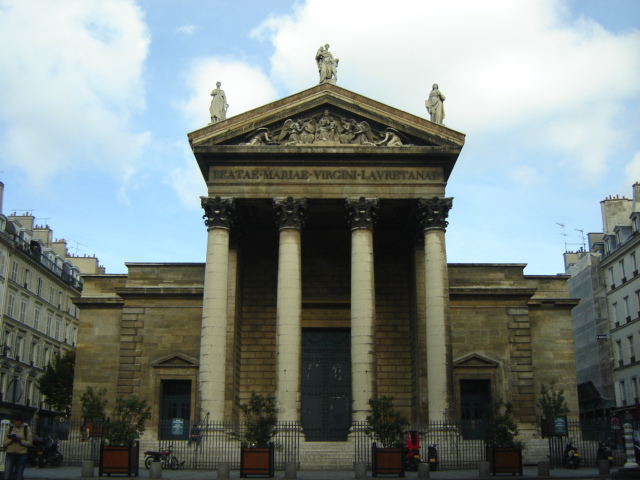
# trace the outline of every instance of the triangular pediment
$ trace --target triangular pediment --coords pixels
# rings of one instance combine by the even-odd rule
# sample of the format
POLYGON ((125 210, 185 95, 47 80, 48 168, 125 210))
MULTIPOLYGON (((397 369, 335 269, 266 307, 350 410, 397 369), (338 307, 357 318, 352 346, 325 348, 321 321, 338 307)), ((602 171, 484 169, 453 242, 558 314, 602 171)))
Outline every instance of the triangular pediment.
POLYGON ((319 147, 388 146, 415 146, 461 148, 464 143, 464 135, 444 126, 388 106, 335 85, 323 84, 195 131, 188 135, 192 146, 224 146, 319 147), (391 134, 395 137, 390 141, 391 134))
POLYGON ((302 153, 307 158, 313 157, 317 159, 340 156, 342 162, 365 155, 374 162, 379 158, 392 156, 400 158, 428 160, 442 166, 447 178, 464 144, 465 135, 447 127, 378 102, 335 85, 323 84, 197 130, 188 135, 190 143, 203 173, 207 177, 207 166, 212 162, 233 162, 240 158, 245 162, 253 163, 297 160, 302 153))
POLYGON ((194 358, 179 352, 175 352, 161 357, 151 362, 152 367, 198 367, 198 361, 194 358))
POLYGON ((490 368, 495 368, 499 366, 498 362, 482 355, 475 353, 459 358, 453 362, 453 367, 468 367, 477 368, 481 367, 490 368))

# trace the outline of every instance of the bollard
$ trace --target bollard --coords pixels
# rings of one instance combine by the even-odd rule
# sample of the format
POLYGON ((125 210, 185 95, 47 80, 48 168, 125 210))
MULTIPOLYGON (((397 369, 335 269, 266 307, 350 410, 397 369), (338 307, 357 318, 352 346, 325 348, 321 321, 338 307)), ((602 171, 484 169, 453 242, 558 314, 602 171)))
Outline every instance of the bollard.
POLYGON ((550 477, 550 462, 548 461, 539 461, 538 464, 538 477, 550 477))
POLYGON ((162 463, 159 461, 152 461, 151 464, 149 476, 150 479, 161 479, 162 477, 162 463))
POLYGON ((610 461, 607 459, 600 459, 598 461, 599 475, 609 475, 610 473, 610 461))
POLYGON ((81 477, 84 478, 93 478, 94 476, 94 462, 92 461, 83 461, 82 464, 81 477))
POLYGON ((297 464, 293 462, 290 462, 285 464, 285 479, 296 479, 297 477, 297 464))
POLYGON ((430 478, 430 465, 427 463, 422 463, 418 464, 418 478, 424 479, 423 478, 427 479, 430 478))
POLYGON ((490 466, 489 462, 479 462, 479 476, 482 477, 486 477, 490 476, 490 466))
POLYGON ((356 462, 355 465, 355 478, 366 478, 366 464, 362 462, 356 462))
POLYGON ((218 479, 229 479, 230 477, 230 468, 229 463, 224 462, 218 464, 218 479))

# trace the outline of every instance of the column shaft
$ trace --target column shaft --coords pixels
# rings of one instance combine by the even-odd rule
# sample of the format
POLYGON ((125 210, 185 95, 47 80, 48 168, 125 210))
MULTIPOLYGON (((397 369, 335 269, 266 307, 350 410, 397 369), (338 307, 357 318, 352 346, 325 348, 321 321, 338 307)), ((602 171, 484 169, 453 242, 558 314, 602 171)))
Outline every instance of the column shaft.
POLYGON ((282 229, 280 233, 277 298, 277 321, 276 334, 277 352, 276 363, 277 399, 280 410, 280 419, 286 421, 295 421, 299 419, 300 403, 301 326, 301 258, 300 231, 295 229, 282 229))
POLYGON ((204 415, 209 411, 211 420, 224 420, 224 414, 227 324, 228 255, 229 251, 229 231, 225 229, 210 228, 208 232, 208 237, 204 289, 200 353, 199 385, 201 411, 204 415))

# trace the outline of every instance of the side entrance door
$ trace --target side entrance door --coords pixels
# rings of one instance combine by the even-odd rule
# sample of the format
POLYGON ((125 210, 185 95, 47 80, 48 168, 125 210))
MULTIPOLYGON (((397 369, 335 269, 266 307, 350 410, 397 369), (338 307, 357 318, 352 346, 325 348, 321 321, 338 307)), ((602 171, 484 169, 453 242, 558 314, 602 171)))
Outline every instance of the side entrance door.
POLYGON ((349 329, 339 329, 319 328, 317 329, 303 329, 302 338, 301 399, 301 423, 307 441, 346 441, 351 425, 351 337, 349 329))
POLYGON ((461 416, 464 439, 485 439, 487 424, 491 414, 491 384, 490 380, 479 379, 477 380, 460 380, 460 394, 461 416))
POLYGON ((161 383, 161 393, 160 438, 164 440, 175 439, 187 439, 189 430, 191 395, 191 380, 163 380, 161 383))

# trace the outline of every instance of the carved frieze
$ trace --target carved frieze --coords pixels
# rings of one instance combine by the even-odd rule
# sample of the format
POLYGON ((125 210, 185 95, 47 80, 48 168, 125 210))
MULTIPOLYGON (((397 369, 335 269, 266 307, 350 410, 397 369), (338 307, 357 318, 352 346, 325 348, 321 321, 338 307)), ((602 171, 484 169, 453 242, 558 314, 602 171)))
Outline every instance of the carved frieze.
POLYGON ((306 215, 307 203, 307 198, 298 198, 288 197, 286 198, 274 198, 273 203, 277 224, 280 229, 301 229, 304 225, 306 215))
POLYGON ((350 198, 346 199, 345 208, 346 206, 346 214, 351 230, 364 229, 373 230, 377 221, 377 214, 379 203, 379 198, 367 198, 361 197, 356 199, 350 198))
POLYGON ((201 205, 205 212, 203 216, 205 225, 209 228, 219 228, 230 229, 235 219, 236 211, 235 198, 207 197, 201 197, 201 205))
POLYGON ((440 229, 444 230, 448 226, 448 222, 446 219, 449 211, 452 206, 452 198, 446 198, 434 197, 430 199, 418 198, 418 220, 423 231, 430 229, 440 229))
POLYGON ((326 109, 321 113, 299 118, 290 118, 285 120, 282 125, 273 128, 261 127, 251 132, 239 145, 282 146, 303 146, 307 145, 322 146, 345 146, 394 147, 411 146, 407 137, 392 127, 384 127, 374 128, 365 120, 333 113, 326 109))

